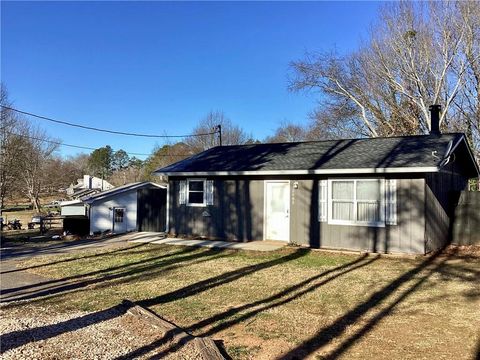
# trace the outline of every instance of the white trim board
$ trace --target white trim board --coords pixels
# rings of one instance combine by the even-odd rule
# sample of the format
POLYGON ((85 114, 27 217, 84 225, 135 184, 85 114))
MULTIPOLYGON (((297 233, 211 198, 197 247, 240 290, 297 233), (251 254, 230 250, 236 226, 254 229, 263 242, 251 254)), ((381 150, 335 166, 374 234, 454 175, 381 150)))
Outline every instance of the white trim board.
POLYGON ((300 175, 323 174, 373 174, 396 173, 414 173, 435 172, 439 172, 439 167, 435 166, 430 167, 414 167, 380 168, 366 168, 344 169, 328 169, 306 170, 284 170, 234 171, 209 171, 187 172, 154 172, 157 174, 168 176, 220 176, 257 175, 263 176, 268 175, 300 175))

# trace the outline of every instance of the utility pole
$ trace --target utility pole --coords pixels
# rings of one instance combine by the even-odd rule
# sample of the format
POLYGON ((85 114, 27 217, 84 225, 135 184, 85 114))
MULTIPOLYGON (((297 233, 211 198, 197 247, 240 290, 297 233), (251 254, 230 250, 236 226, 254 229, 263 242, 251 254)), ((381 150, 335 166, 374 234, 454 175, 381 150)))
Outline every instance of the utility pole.
POLYGON ((222 129, 220 124, 218 125, 217 126, 217 130, 219 134, 219 146, 222 146, 222 129))

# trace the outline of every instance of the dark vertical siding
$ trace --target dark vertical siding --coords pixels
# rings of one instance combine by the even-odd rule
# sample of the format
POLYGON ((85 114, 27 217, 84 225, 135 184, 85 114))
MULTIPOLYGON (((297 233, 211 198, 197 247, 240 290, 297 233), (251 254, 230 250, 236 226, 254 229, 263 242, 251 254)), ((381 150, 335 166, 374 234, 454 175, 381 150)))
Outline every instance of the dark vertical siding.
POLYGON ((204 236, 212 238, 226 239, 234 241, 247 241, 263 239, 263 181, 241 178, 220 180, 214 179, 214 205, 203 207, 191 207, 184 204, 180 206, 178 196, 180 177, 169 180, 170 188, 170 214, 169 219, 170 233, 178 235, 199 236, 204 236))
POLYGON ((137 193, 137 231, 151 231, 160 232, 166 230, 166 215, 167 189, 160 189, 157 188, 153 189, 140 189, 137 193))
MULTIPOLYGON (((456 184, 449 183, 443 174, 433 174, 397 177, 397 225, 377 227, 331 225, 318 221, 318 182, 321 178, 291 178, 290 238, 292 243, 314 247, 362 250, 381 252, 424 253, 436 248, 445 241, 445 236, 449 231, 448 227, 449 221, 446 208, 450 207, 452 189, 462 187, 466 183, 465 178, 448 175, 456 184)), ((170 178, 170 214, 169 221, 171 233, 182 236, 202 236, 239 241, 263 240, 264 196, 264 178, 229 177, 231 178, 215 178, 214 183, 214 205, 205 207, 191 207, 178 204, 179 178, 170 178)))
POLYGON ((298 180, 298 188, 296 189, 292 186, 292 200, 291 237, 292 241, 298 244, 316 247, 360 250, 382 252, 424 253, 424 245, 425 221, 424 214, 425 206, 424 179, 419 178, 415 179, 397 179, 397 225, 378 227, 334 225, 318 221, 318 180, 298 180))
POLYGON ((458 203, 461 191, 467 188, 468 178, 460 173, 461 169, 464 168, 459 162, 455 161, 449 164, 439 173, 432 173, 426 174, 426 216, 426 224, 425 228, 426 240, 426 251, 428 252, 436 250, 449 243, 452 237, 452 227, 455 208, 458 203))

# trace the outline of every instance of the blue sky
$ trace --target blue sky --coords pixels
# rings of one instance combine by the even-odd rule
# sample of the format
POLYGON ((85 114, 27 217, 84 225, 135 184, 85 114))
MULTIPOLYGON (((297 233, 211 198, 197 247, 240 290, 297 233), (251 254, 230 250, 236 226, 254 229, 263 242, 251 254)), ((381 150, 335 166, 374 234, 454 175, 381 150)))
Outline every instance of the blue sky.
MULTIPOLYGON (((315 95, 292 93, 286 88, 290 61, 301 59, 305 52, 332 49, 346 52, 355 48, 376 16, 380 3, 376 2, 127 2, 1 2, 1 78, 17 108, 42 115, 92 126, 128 131, 174 135, 190 133, 197 122, 211 110, 222 110, 235 123, 258 139, 266 138, 283 120, 306 124, 309 112, 315 107, 315 95)), ((161 140, 132 138, 91 132, 31 119, 43 126, 49 134, 68 143, 96 147, 107 145, 133 152, 150 153, 156 143, 163 144, 161 140)), ((63 147, 59 152, 63 155, 74 155, 78 150, 63 147)))

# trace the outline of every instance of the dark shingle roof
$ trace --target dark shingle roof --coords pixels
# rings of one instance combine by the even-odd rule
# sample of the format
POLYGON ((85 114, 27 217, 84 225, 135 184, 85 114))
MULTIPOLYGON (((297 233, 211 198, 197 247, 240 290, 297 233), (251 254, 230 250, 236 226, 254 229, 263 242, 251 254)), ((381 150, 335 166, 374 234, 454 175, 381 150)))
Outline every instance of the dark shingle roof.
POLYGON ((173 175, 187 173, 213 173, 220 172, 239 173, 266 172, 270 173, 303 171, 318 172, 342 169, 346 173, 350 169, 422 168, 429 167, 438 167, 444 158, 449 147, 455 146, 462 138, 464 134, 455 133, 438 136, 428 135, 358 139, 287 143, 257 144, 215 147, 189 158, 157 170, 157 174, 173 175))
POLYGON ((133 190, 137 190, 146 187, 151 188, 155 187, 162 188, 166 186, 159 185, 152 182, 136 182, 121 186, 90 196, 82 198, 81 200, 86 203, 90 204, 97 201, 126 192, 133 190))

